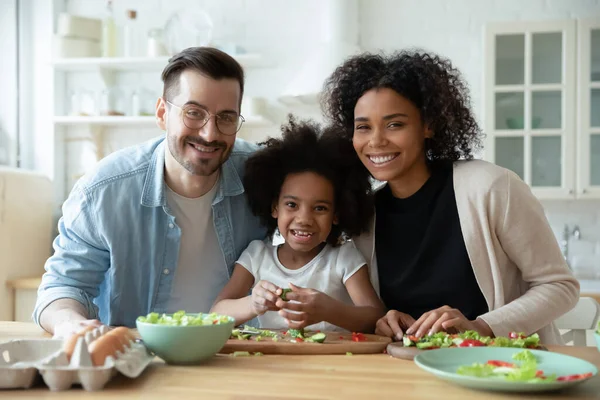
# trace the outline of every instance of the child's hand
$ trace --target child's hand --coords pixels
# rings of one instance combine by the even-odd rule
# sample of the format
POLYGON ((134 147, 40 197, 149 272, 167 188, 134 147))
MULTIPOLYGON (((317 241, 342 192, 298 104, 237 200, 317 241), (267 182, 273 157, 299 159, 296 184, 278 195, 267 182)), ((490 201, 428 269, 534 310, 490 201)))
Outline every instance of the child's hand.
POLYGON ((280 309, 275 304, 279 296, 277 293, 281 293, 281 289, 269 281, 261 280, 255 286, 252 291, 252 306, 257 315, 261 315, 269 311, 276 311, 280 309))
POLYGON ((298 329, 326 320, 326 317, 330 311, 333 299, 329 296, 319 291, 312 289, 298 287, 290 283, 289 285, 292 290, 286 294, 287 302, 281 299, 277 299, 276 306, 280 309, 279 314, 284 318, 288 324, 289 328, 298 329))

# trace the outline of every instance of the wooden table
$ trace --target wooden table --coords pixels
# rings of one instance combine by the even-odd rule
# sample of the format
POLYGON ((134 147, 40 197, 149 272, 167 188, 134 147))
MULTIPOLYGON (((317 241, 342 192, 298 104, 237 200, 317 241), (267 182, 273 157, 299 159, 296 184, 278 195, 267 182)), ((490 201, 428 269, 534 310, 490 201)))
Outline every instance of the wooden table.
MULTIPOLYGON (((383 354, 378 355, 330 356, 288 356, 234 357, 218 355, 203 365, 186 367, 168 366, 159 360, 154 361, 139 378, 132 380, 119 375, 112 379, 101 392, 85 392, 79 386, 63 392, 51 392, 43 385, 27 390, 0 391, 0 398, 27 399, 67 398, 72 399, 137 398, 146 400, 187 399, 342 399, 442 399, 446 400, 497 399, 583 399, 600 398, 600 376, 567 391, 549 395, 508 395, 474 391, 447 383, 420 369, 411 361, 398 360, 383 354)), ((44 333, 32 323, 0 322, 0 342, 11 339, 44 337, 44 333)), ((600 354, 595 348, 555 346, 551 350, 585 359, 600 367, 600 354)))

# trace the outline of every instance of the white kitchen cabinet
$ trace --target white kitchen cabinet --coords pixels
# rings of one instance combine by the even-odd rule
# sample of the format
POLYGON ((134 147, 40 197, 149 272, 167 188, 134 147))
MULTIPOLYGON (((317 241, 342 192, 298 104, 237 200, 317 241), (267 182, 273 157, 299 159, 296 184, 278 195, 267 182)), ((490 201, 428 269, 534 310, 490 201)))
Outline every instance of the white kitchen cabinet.
POLYGON ((578 21, 578 84, 577 130, 578 134, 577 159, 579 160, 577 174, 578 197, 585 198, 600 198, 600 18, 578 21))
POLYGON ((531 186, 534 193, 542 199, 600 198, 600 122, 595 120, 600 118, 600 72, 592 73, 593 68, 600 70, 600 40, 596 21, 559 20, 561 21, 496 23, 488 25, 485 32, 484 111, 484 125, 486 134, 485 159, 512 170, 531 186))
POLYGON ((553 22, 523 22, 497 23, 487 26, 485 42, 485 106, 484 123, 486 135, 485 159, 514 171, 531 186, 539 198, 572 198, 575 194, 575 149, 576 137, 575 114, 576 88, 576 20, 565 20, 553 22))

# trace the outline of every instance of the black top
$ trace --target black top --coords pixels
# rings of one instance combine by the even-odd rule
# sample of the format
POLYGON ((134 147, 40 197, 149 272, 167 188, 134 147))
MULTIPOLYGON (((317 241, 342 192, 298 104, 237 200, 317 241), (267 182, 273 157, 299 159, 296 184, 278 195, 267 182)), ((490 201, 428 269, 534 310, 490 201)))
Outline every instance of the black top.
POLYGON ((432 168, 432 175, 418 191, 407 199, 394 198, 388 185, 376 193, 376 250, 381 296, 386 307, 406 313, 417 319, 424 313, 445 305, 458 309, 470 320, 488 311, 487 303, 476 281, 464 242, 459 219, 453 184, 453 172, 451 163, 442 163, 432 168))

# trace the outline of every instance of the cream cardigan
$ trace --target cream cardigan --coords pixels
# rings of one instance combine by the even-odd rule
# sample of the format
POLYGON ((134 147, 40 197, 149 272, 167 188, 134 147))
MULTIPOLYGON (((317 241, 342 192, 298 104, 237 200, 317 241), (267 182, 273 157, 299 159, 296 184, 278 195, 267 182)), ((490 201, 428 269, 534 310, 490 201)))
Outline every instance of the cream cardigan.
MULTIPOLYGON (((579 284, 568 268, 545 216, 542 206, 525 183, 511 171, 481 160, 455 161, 453 176, 455 194, 460 223, 465 244, 476 279, 489 307, 489 312, 480 316, 490 327, 496 336, 506 336, 512 331, 531 333, 537 332, 544 344, 556 344, 562 341, 553 321, 574 307, 579 297, 579 284)), ((356 245, 369 263, 372 283, 379 294, 379 283, 374 242, 374 221, 370 232, 354 239, 356 245)))

